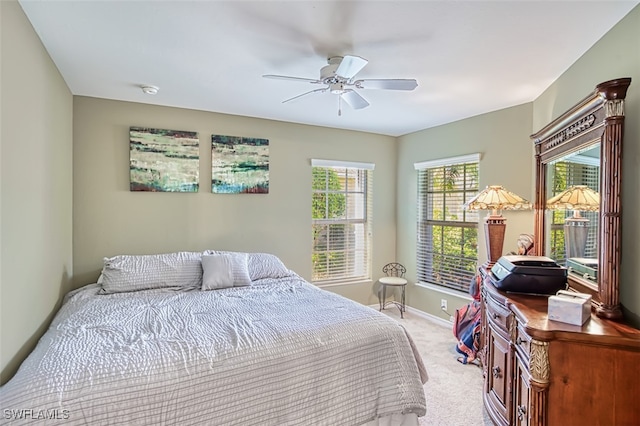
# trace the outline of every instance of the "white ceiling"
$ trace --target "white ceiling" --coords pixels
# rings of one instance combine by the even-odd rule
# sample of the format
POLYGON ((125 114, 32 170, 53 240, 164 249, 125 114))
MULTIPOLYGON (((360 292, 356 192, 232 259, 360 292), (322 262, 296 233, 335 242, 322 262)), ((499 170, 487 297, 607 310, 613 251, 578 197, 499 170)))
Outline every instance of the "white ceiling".
POLYGON ((635 1, 246 1, 50 1, 20 0, 22 7, 74 95, 147 103, 369 132, 397 136, 533 100, 639 2, 635 1), (357 78, 417 78, 419 87, 413 91, 359 90, 372 105, 359 111, 343 105, 342 116, 338 116, 338 96, 328 93, 310 95, 284 105, 281 101, 319 87, 306 83, 261 78, 264 73, 316 78, 329 56, 353 54, 370 60, 357 78), (139 87, 146 84, 161 88, 155 96, 145 95, 139 87))

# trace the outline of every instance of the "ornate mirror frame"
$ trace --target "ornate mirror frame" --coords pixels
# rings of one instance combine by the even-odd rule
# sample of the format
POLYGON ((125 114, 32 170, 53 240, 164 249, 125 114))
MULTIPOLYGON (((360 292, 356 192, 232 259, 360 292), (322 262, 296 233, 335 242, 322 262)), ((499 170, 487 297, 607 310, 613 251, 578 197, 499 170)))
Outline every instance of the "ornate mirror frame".
POLYGON ((580 278, 569 273, 569 286, 578 291, 592 294, 596 314, 600 317, 612 319, 621 319, 622 315, 619 299, 619 290, 621 250, 621 164, 624 123, 624 100, 632 78, 621 78, 596 85, 594 92, 532 136, 535 146, 536 174, 536 195, 534 207, 535 254, 544 255, 547 237, 546 232, 545 215, 547 191, 547 165, 552 162, 568 154, 579 151, 595 142, 600 142, 600 201, 598 237, 598 260, 597 289, 580 278))

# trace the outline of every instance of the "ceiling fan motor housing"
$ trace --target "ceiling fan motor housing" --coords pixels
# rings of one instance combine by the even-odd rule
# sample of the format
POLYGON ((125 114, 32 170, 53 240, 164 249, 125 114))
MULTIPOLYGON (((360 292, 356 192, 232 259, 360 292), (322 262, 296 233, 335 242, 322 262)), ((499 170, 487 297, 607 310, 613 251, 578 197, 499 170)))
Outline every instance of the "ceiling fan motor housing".
POLYGON ((336 72, 343 58, 341 57, 333 57, 328 59, 328 65, 321 68, 320 75, 320 80, 329 85, 335 82, 337 82, 339 77, 336 76, 336 72))

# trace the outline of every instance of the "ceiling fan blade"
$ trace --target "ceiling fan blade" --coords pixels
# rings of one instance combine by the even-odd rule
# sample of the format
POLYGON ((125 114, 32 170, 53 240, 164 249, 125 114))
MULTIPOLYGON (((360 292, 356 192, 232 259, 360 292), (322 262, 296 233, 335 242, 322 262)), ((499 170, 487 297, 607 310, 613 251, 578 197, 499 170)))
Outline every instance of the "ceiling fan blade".
POLYGON ((288 76, 276 75, 263 75, 264 78, 266 78, 284 80, 288 80, 306 82, 316 84, 322 83, 320 80, 314 79, 305 78, 288 76))
POLYGON ((286 103, 300 98, 310 94, 326 92, 330 88, 327 87, 318 89, 306 92, 291 98, 285 100, 281 103, 286 103))
POLYGON ((350 89, 344 92, 340 97, 347 102, 352 108, 357 110, 365 108, 371 105, 359 94, 355 91, 350 89))
POLYGON ((342 77, 346 79, 351 79, 361 70, 366 66, 368 62, 366 59, 356 56, 345 55, 343 58, 335 72, 336 76, 342 77))
POLYGON ((365 79, 355 81, 354 84, 357 88, 364 89, 375 89, 398 90, 406 90, 410 91, 415 89, 418 85, 416 79, 365 79))

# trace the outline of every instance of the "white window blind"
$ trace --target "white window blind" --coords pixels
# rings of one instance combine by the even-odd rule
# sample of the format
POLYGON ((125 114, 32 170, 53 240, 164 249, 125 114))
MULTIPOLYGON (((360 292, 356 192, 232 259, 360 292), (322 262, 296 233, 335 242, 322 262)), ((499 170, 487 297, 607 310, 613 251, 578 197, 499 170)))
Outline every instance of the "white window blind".
MULTIPOLYGON (((599 187, 599 160, 591 161, 582 161, 579 156, 574 156, 571 161, 562 161, 550 165, 552 176, 552 192, 551 197, 556 195, 575 185, 586 185, 597 192, 601 191, 599 187)), ((573 211, 553 210, 552 214, 550 242, 550 257, 561 263, 566 260, 564 226, 566 217, 571 216, 573 211)), ((589 226, 586 246, 585 257, 590 258, 598 258, 597 247, 598 230, 597 226, 589 226)), ((599 212, 581 211, 581 215, 589 220, 589 223, 598 223, 599 217, 599 212)))
POLYGON ((316 283, 340 282, 370 279, 371 275, 371 203, 373 165, 366 163, 341 162, 324 160, 312 160, 312 226, 313 230, 312 281, 316 283))
POLYGON ((472 279, 476 273, 477 257, 478 211, 465 211, 463 205, 478 193, 478 174, 479 154, 445 160, 437 160, 433 162, 416 163, 415 167, 418 171, 417 253, 417 276, 419 282, 428 283, 456 290, 467 292, 472 279))

